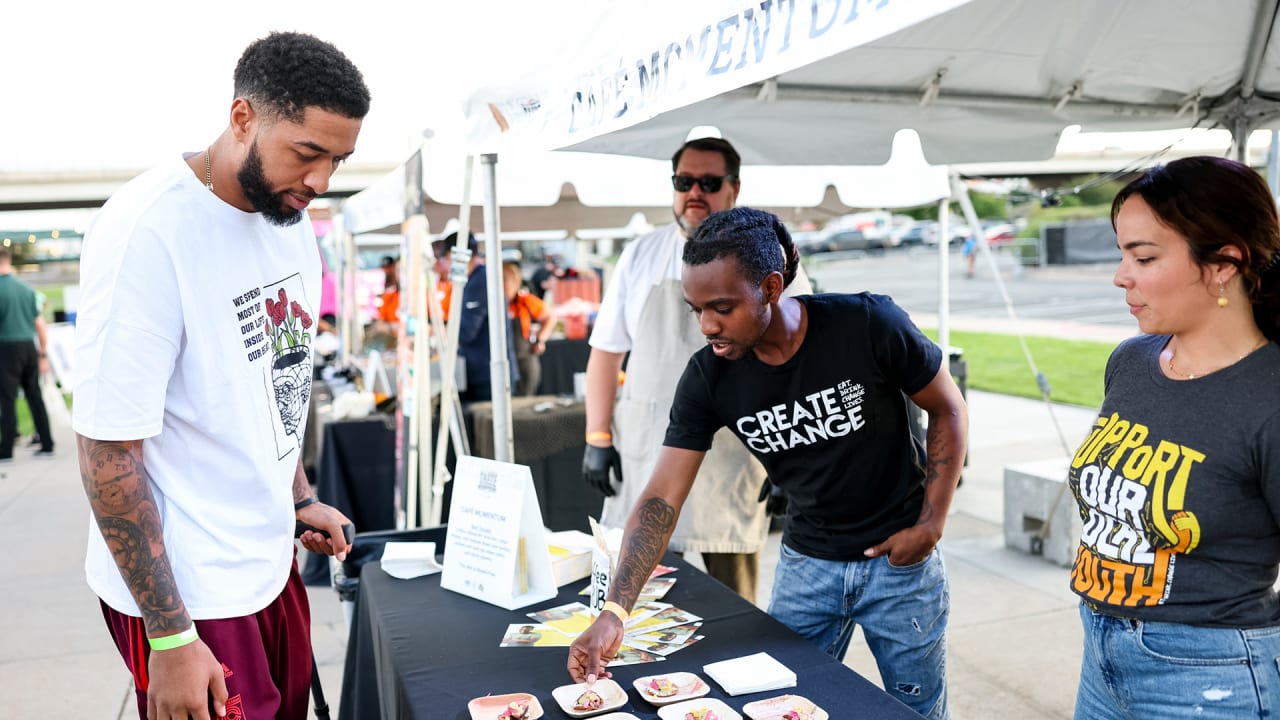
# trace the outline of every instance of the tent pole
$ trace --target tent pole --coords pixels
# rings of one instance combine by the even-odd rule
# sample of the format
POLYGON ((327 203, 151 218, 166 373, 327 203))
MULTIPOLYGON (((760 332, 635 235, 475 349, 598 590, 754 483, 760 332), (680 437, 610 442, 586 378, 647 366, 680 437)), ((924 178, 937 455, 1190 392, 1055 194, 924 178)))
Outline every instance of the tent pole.
POLYGON ((1280 146, 1280 130, 1270 130, 1270 145, 1268 155, 1267 178, 1273 197, 1280 195, 1280 146))
MULTIPOLYGON (((423 511, 420 490, 420 451, 425 448, 429 450, 429 431, 426 445, 420 443, 422 423, 430 427, 430 395, 429 358, 427 352, 414 352, 412 372, 404 372, 402 367, 397 366, 401 415, 407 407, 409 415, 406 431, 408 441, 404 470, 406 528, 422 527, 423 511)), ((408 297, 401 296, 405 315, 401 320, 399 334, 407 347, 409 331, 413 329, 415 346, 427 337, 422 331, 425 325, 422 249, 428 231, 426 215, 413 215, 407 221, 408 262, 401 275, 408 278, 408 297)))
POLYGON ((1232 137, 1232 153, 1237 161, 1243 164, 1248 164, 1248 143, 1249 135, 1252 129, 1248 119, 1242 112, 1231 120, 1230 130, 1232 137))
POLYGON ((337 367, 346 367, 349 361, 350 351, 350 336, 348 332, 349 316, 353 312, 352 303, 348 301, 347 261, 347 250, 348 234, 345 227, 344 215, 341 208, 337 208, 332 214, 332 235, 334 243, 334 256, 337 267, 332 268, 335 276, 337 296, 336 314, 334 332, 339 340, 339 351, 337 359, 337 367))
POLYGON ((485 250, 488 291, 488 307, 490 350, 490 378, 492 392, 494 459, 500 462, 511 462, 513 457, 513 441, 511 437, 511 401, 510 368, 507 355, 509 322, 506 297, 504 291, 499 217, 496 186, 497 154, 482 154, 481 159, 485 191, 484 218, 486 238, 485 250))
POLYGON ((474 157, 468 154, 464 161, 463 189, 459 212, 456 241, 452 253, 450 280, 457 301, 451 301, 448 318, 446 322, 446 339, 438 349, 441 377, 440 410, 441 421, 434 457, 434 467, 432 475, 432 492, 429 503, 432 525, 438 525, 441 517, 444 489, 450 478, 446 465, 446 460, 452 423, 444 420, 453 416, 455 408, 453 403, 457 397, 456 384, 456 366, 459 329, 462 307, 462 289, 465 285, 470 254, 467 248, 470 231, 471 204, 470 199, 474 157))
POLYGON ((939 270, 938 286, 939 290, 938 319, 939 344, 943 351, 942 368, 950 372, 950 302, 949 238, 950 212, 950 197, 944 197, 939 202, 939 224, 938 228, 939 270))

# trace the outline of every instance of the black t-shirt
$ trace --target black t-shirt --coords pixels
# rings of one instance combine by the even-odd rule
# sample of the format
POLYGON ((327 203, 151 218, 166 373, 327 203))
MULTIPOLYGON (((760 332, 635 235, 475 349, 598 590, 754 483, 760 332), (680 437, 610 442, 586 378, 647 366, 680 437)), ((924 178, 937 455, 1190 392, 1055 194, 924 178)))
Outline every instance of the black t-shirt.
POLYGON ((921 453, 911 437, 904 395, 921 391, 935 376, 941 364, 941 350, 918 330, 903 311, 887 296, 865 293, 854 295, 830 294, 796 297, 808 311, 806 336, 794 356, 780 366, 766 365, 750 353, 736 361, 716 357, 709 346, 698 351, 691 359, 677 387, 664 445, 705 452, 718 428, 727 425, 762 463, 772 481, 787 493, 789 504, 784 543, 807 556, 843 561, 862 560, 864 550, 917 521, 922 504, 924 472, 921 453))

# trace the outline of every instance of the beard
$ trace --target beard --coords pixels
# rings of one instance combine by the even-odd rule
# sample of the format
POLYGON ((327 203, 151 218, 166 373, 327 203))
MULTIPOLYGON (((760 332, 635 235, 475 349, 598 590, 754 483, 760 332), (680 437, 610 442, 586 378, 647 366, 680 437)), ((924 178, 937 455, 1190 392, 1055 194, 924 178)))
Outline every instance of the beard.
POLYGON ((261 214, 271 224, 283 227, 295 224, 302 219, 303 212, 284 205, 284 191, 277 192, 272 190, 271 186, 265 175, 255 139, 251 146, 244 162, 238 172, 236 177, 246 198, 257 212, 261 214))

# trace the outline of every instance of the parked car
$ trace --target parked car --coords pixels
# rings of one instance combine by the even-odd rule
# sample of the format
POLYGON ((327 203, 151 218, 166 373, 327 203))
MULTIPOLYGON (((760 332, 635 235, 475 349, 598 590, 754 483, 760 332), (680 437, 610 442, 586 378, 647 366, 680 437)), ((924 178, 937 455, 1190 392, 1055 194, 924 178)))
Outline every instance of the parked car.
POLYGON ((851 250, 865 250, 885 247, 885 240, 881 238, 872 239, 860 230, 852 229, 847 229, 826 233, 817 232, 810 236, 803 237, 803 242, 796 240, 798 250, 803 254, 811 254, 825 252, 837 252, 851 250))
POLYGON ((917 222, 908 228, 900 237, 900 245, 907 246, 931 244, 936 244, 937 240, 937 223, 930 221, 925 221, 921 222, 917 222))

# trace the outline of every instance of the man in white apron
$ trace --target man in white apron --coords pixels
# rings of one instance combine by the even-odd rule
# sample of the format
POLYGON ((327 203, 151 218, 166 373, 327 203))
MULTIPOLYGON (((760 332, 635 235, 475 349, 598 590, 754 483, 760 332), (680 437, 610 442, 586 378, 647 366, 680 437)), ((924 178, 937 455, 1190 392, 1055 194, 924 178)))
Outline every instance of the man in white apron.
MULTIPOLYGON (((590 340, 591 349, 586 372, 587 446, 583 466, 586 481, 606 494, 602 518, 605 526, 624 527, 636 499, 649 480, 665 434, 674 391, 691 355, 707 343, 685 302, 681 284, 682 252, 686 239, 709 214, 734 207, 740 187, 740 157, 731 144, 720 138, 700 138, 687 142, 673 155, 674 223, 635 240, 624 249, 604 295, 590 340), (628 353, 626 379, 618 399, 618 374, 628 353)), ((754 603, 758 570, 758 553, 768 537, 768 516, 759 498, 766 473, 728 429, 717 434, 706 456, 668 547, 678 552, 701 552, 709 574, 754 603)), ((788 294, 810 294, 811 286, 801 268, 788 294)))

